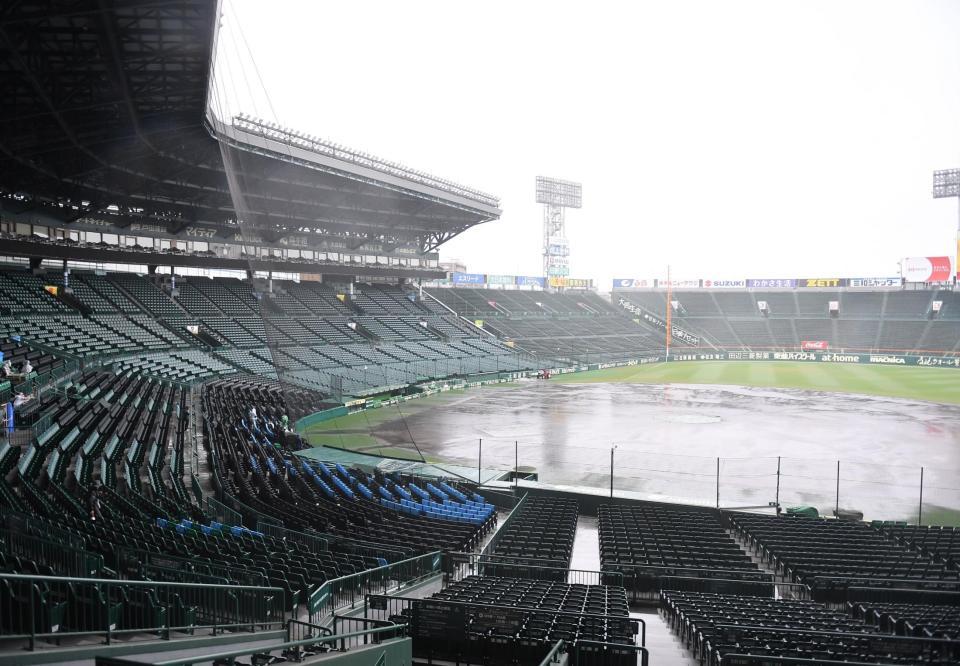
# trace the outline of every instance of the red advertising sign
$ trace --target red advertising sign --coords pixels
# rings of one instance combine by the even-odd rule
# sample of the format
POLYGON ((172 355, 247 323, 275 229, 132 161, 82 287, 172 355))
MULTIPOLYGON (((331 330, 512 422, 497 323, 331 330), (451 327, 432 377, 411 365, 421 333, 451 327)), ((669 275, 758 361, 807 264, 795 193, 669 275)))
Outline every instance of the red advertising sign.
POLYGON ((821 341, 801 341, 801 349, 804 351, 824 351, 828 350, 829 346, 828 341, 819 340, 821 341))
POLYGON ((913 257, 904 259, 902 263, 902 276, 908 282, 945 282, 951 280, 951 260, 949 256, 939 256, 935 257, 913 257))

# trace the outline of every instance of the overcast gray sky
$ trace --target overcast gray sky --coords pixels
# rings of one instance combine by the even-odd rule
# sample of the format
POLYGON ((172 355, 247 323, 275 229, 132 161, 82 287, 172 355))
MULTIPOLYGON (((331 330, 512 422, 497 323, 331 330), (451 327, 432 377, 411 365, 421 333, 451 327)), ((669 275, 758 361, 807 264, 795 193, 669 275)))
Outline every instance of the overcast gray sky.
POLYGON ((441 248, 441 259, 462 258, 472 272, 541 275, 541 210, 533 201, 536 174, 582 181, 584 208, 567 213, 572 277, 592 277, 607 290, 613 277, 662 278, 669 262, 676 278, 865 277, 895 275, 900 257, 955 254, 958 203, 931 199, 931 171, 960 165, 960 1, 686 1, 630 2, 321 2, 306 0, 225 0, 219 54, 231 64, 218 70, 231 107, 496 194, 502 199, 503 218, 471 230, 441 248), (270 100, 257 94, 261 80, 270 100))

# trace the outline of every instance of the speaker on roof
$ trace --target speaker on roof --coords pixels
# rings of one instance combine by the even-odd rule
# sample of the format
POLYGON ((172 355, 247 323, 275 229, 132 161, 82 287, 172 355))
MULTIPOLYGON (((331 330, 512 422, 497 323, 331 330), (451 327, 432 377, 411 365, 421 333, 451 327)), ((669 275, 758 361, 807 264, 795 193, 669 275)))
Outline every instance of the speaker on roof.
POLYGON ((839 316, 840 307, 839 305, 839 301, 835 300, 829 301, 828 310, 831 317, 835 317, 839 316))

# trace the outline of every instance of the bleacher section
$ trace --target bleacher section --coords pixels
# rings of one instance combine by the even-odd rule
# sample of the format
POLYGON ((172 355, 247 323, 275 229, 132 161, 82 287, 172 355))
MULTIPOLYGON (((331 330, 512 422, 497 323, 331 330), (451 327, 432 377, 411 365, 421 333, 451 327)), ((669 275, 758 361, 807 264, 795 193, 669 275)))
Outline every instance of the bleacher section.
POLYGON ((662 594, 661 609, 676 633, 703 665, 784 663, 837 664, 844 662, 887 664, 955 664, 960 657, 960 642, 885 633, 849 613, 814 602, 689 592, 669 591, 662 594), (778 662, 777 657, 792 660, 787 662, 778 662))
POLYGON ((489 552, 494 558, 495 570, 500 575, 523 577, 530 566, 545 567, 534 574, 556 580, 566 580, 565 569, 569 568, 579 512, 576 501, 527 496, 511 515, 510 522, 498 532, 489 552), (516 563, 516 567, 510 567, 511 563, 516 563))
POLYGON ((898 543, 864 522, 829 519, 769 516, 737 513, 731 515, 731 525, 777 573, 810 587, 815 599, 827 601, 847 601, 851 589, 866 587, 917 588, 960 591, 960 571, 949 566, 945 562, 898 543))
POLYGON ((264 365, 279 359, 289 381, 324 390, 337 383, 345 394, 360 394, 428 379, 532 368, 534 363, 445 311, 434 311, 397 286, 357 284, 352 291, 323 284, 274 281, 272 290, 262 283, 223 278, 178 278, 175 297, 147 277, 130 274, 100 275, 76 272, 69 277, 73 296, 86 310, 79 312, 42 289, 44 284, 62 285, 62 276, 38 277, 24 271, 0 271, 0 337, 19 336, 31 353, 58 351, 63 357, 110 362, 120 368, 143 368, 151 374, 187 382, 239 372, 275 373, 264 365))
MULTIPOLYGON (((765 291, 761 290, 676 290, 671 295, 677 305, 672 314, 672 323, 702 338, 701 347, 713 346, 725 349, 775 350, 797 351, 802 341, 826 341, 832 350, 914 353, 960 353, 960 296, 952 290, 882 290, 874 291, 847 289, 838 291, 824 290, 765 291), (839 303, 839 313, 832 317, 828 307, 831 300, 839 303), (934 301, 942 302, 941 312, 934 317, 932 306, 934 301), (767 302, 768 314, 762 315, 758 302, 767 302)), ((666 306, 665 291, 630 290, 613 292, 613 300, 616 304, 620 298, 663 320, 666 306)))
POLYGON ((874 523, 874 527, 901 543, 917 550, 923 554, 943 562, 952 569, 960 570, 960 528, 935 526, 909 525, 902 523, 874 523))
MULTIPOLYGON (((450 483, 448 490, 381 472, 371 475, 314 462, 288 453, 287 449, 302 446, 276 429, 283 409, 289 409, 290 392, 282 393, 277 386, 249 379, 209 382, 203 388, 204 428, 207 441, 212 442, 212 462, 217 490, 236 498, 264 516, 298 530, 314 530, 334 536, 380 544, 388 551, 404 556, 440 549, 472 548, 495 525, 496 516, 489 505, 466 488, 450 483), (260 411, 257 424, 247 423, 247 411, 252 404, 260 411)), ((318 395, 304 390, 299 394, 302 404, 289 418, 322 410, 325 406, 318 395)))
POLYGON ((578 663, 592 663, 591 658, 609 666, 637 666, 641 649, 636 648, 638 628, 630 619, 625 593, 622 587, 576 584, 487 576, 470 576, 448 586, 428 599, 405 599, 399 614, 391 608, 393 622, 409 623, 415 657, 434 664, 438 660, 450 660, 458 663, 502 665, 513 664, 538 664, 557 641, 567 642, 571 654, 582 650, 578 663))
POLYGON ((960 639, 960 608, 941 605, 925 604, 869 602, 851 602, 849 606, 852 616, 870 627, 874 627, 879 631, 920 638, 942 638, 956 640, 960 639))
POLYGON ((641 353, 658 348, 662 343, 661 335, 625 316, 622 310, 592 292, 553 293, 538 291, 512 291, 465 288, 431 290, 424 302, 436 312, 445 306, 470 321, 481 320, 485 330, 548 363, 606 362, 634 358, 641 353))
POLYGON ((727 533, 716 512, 651 505, 635 504, 629 505, 601 505, 598 510, 601 567, 605 571, 622 573, 625 584, 634 599, 649 597, 665 587, 670 587, 675 581, 666 579, 677 577, 748 581, 761 584, 771 590, 772 576, 760 572, 757 566, 727 533))

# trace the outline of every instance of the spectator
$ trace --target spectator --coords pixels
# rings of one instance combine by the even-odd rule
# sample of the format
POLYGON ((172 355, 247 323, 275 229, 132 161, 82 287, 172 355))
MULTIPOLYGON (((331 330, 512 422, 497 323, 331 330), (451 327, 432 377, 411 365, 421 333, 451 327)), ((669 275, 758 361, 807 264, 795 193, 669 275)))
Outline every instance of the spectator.
POLYGON ((2 369, 0 371, 4 377, 8 377, 15 373, 14 372, 11 361, 7 358, 3 363, 2 369))
POLYGON ((288 431, 289 429, 289 419, 288 417, 285 413, 281 418, 281 422, 282 430, 284 431, 288 431))
POLYGON ((18 392, 15 397, 13 404, 14 408, 18 408, 27 402, 32 399, 32 396, 27 395, 22 392, 18 392))
POLYGON ((251 406, 248 412, 249 427, 253 429, 257 427, 257 412, 255 406, 251 406))
POLYGON ((87 497, 88 507, 90 511, 90 517, 92 521, 96 521, 98 518, 102 520, 101 505, 101 495, 104 489, 97 482, 90 490, 87 497))
POLYGON ((25 360, 21 369, 21 374, 25 377, 29 375, 33 371, 33 367, 29 360, 29 359, 25 360))

